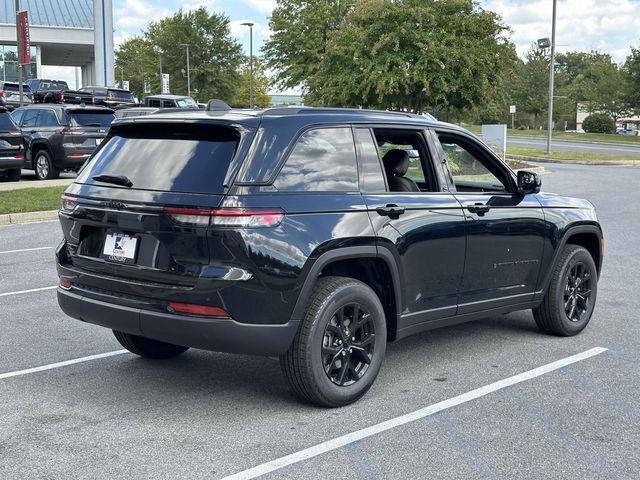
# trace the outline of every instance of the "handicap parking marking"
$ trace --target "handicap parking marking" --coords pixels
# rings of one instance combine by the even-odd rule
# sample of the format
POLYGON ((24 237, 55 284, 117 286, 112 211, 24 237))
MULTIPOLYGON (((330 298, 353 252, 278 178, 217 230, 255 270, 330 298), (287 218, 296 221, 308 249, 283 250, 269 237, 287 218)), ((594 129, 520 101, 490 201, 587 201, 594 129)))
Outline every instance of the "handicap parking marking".
POLYGON ((222 480, 246 480, 256 478, 286 467, 318 456, 372 436, 427 417, 437 413, 518 384, 564 368, 570 365, 606 352, 608 348, 596 347, 591 349, 487 385, 423 408, 330 440, 254 467, 249 469, 223 478, 222 480))

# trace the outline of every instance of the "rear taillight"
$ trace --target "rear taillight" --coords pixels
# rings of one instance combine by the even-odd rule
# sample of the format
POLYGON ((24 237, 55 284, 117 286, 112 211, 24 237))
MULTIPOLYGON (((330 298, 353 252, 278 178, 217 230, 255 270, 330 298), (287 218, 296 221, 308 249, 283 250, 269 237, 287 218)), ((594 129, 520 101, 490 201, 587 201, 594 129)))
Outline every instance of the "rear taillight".
POLYGON ((252 209, 228 208, 209 210, 201 209, 179 208, 168 207, 163 211, 174 220, 181 223, 204 226, 210 225, 220 227, 254 228, 263 227, 271 227, 279 225, 284 217, 284 213, 282 210, 268 209, 252 209))
POLYGON ((25 159, 25 155, 20 153, 14 156, 15 159, 25 159))
POLYGON ((71 288, 72 284, 68 279, 61 277, 60 276, 59 283, 60 287, 67 290, 71 288))
POLYGON ((84 130, 80 129, 74 129, 64 128, 57 131, 56 132, 56 133, 72 135, 82 134, 85 133, 84 130))
POLYGON ((6 97, 5 96, 5 92, 2 90, 0 90, 0 98, 6 97))
POLYGON ((65 212, 70 213, 74 211, 77 205, 77 198, 74 196, 67 194, 63 194, 61 198, 62 201, 61 210, 65 212))
POLYGON ((169 311, 176 313, 192 315, 213 317, 220 318, 231 318, 228 312, 218 307, 198 305, 178 302, 170 302, 168 308, 169 311))
POLYGON ((65 98, 64 96, 64 92, 62 89, 60 92, 60 98, 59 96, 60 100, 59 99, 60 103, 64 103, 65 98))

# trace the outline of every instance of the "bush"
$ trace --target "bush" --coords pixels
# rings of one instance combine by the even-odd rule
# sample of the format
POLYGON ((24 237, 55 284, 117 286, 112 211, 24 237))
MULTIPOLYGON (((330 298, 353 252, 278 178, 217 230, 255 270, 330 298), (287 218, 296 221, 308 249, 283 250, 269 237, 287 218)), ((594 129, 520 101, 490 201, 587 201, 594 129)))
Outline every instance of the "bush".
POLYGON ((582 126, 583 130, 587 133, 604 133, 608 134, 615 133, 615 124, 613 120, 609 115, 602 113, 595 113, 590 115, 583 121, 582 126))

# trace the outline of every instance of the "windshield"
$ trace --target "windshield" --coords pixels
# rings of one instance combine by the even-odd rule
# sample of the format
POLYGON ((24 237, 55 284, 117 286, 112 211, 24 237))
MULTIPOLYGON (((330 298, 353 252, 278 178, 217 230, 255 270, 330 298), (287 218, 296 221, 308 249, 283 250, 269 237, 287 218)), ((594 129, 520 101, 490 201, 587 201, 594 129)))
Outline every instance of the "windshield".
POLYGON ((17 130, 17 128, 11 116, 8 112, 4 112, 0 113, 0 131, 4 132, 17 130))
MULTIPOLYGON (((19 84, 15 83, 5 83, 4 86, 4 90, 6 91, 15 92, 19 92, 19 84)), ((24 85, 23 91, 26 92, 30 92, 30 89, 28 85, 24 85)))
POLYGON ((240 138, 238 131, 230 127, 170 124, 138 126, 118 131, 98 150, 88 165, 82 170, 77 179, 76 183, 93 184, 97 182, 92 178, 99 175, 111 175, 124 176, 131 181, 133 189, 190 193, 216 194, 223 193, 223 184, 240 138))
POLYGON ((111 123, 115 118, 114 114, 108 111, 103 112, 74 112, 70 113, 70 122, 71 126, 92 126, 96 127, 109 128, 111 123))
POLYGON ((184 99, 180 99, 176 100, 176 103, 179 108, 198 108, 196 102, 191 98, 182 98, 184 99))

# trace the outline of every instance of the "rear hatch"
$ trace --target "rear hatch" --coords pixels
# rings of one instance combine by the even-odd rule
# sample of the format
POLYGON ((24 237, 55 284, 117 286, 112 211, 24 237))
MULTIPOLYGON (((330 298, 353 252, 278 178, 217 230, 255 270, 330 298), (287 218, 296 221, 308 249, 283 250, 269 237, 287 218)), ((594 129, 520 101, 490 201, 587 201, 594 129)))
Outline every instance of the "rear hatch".
POLYGON ((24 143, 22 134, 13 121, 11 116, 7 111, 2 111, 0 114, 0 158, 4 158, 8 157, 15 158, 24 158, 24 143))
POLYGON ((129 120, 113 127, 108 137, 79 175, 63 198, 63 207, 60 217, 67 244, 66 251, 60 260, 61 264, 77 271, 79 286, 105 286, 104 278, 111 279, 108 290, 143 297, 169 298, 178 291, 193 291, 203 268, 209 264, 208 226, 209 222, 208 212, 221 204, 229 177, 236 168, 242 145, 249 141, 236 128, 220 124, 174 123, 139 123, 129 120))
POLYGON ((69 126, 63 132, 64 137, 63 142, 65 148, 82 149, 82 151, 92 152, 103 140, 106 136, 112 122, 115 118, 113 111, 106 108, 71 108, 66 111, 69 118, 69 126))
MULTIPOLYGON (((20 103, 19 84, 15 83, 4 82, 4 89, 1 94, 4 96, 7 103, 18 105, 20 103)), ((23 90, 23 103, 32 103, 32 97, 30 89, 27 85, 24 85, 23 90)))

